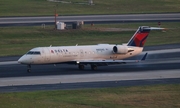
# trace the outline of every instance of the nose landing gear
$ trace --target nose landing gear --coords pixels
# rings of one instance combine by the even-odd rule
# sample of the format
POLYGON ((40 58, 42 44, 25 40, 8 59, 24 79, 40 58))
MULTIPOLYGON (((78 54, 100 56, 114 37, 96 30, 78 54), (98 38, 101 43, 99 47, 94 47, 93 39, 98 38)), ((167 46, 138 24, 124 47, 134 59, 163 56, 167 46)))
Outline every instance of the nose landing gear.
POLYGON ((27 65, 27 72, 30 73, 31 71, 31 65, 27 65))

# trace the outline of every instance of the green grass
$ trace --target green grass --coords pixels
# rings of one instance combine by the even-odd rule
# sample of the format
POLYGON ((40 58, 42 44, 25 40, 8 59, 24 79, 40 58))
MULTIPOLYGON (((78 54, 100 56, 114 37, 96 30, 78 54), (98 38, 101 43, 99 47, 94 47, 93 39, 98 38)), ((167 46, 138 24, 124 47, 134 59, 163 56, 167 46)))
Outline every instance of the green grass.
POLYGON ((179 83, 174 85, 160 85, 148 86, 126 87, 113 88, 93 89, 71 90, 67 90, 45 91, 26 92, 14 93, 1 93, 0 96, 0 107, 3 108, 145 108, 143 107, 150 108, 179 108, 180 106, 179 101, 180 103, 180 87, 179 83))
MULTIPOLYGON (((141 25, 157 26, 157 23, 124 23, 126 24, 120 23, 122 24, 114 24, 110 25, 106 24, 100 25, 95 25, 92 27, 89 25, 85 25, 83 29, 81 30, 73 30, 55 31, 52 26, 48 26, 44 29, 43 29, 39 26, 31 27, 33 26, 27 27, 8 27, 0 28, 0 56, 4 56, 21 55, 25 53, 29 50, 35 47, 49 46, 51 45, 56 46, 77 45, 75 44, 84 45, 89 45, 102 43, 117 44, 127 43, 128 41, 134 33, 135 32, 134 30, 126 31, 101 31, 102 29, 111 28, 124 28, 135 29, 135 30, 141 25)), ((174 29, 170 29, 165 32, 159 31, 152 31, 149 36, 145 45, 147 46, 150 45, 170 44, 173 43, 180 43, 180 22, 176 22, 174 23, 162 23, 162 27, 172 28, 174 29)))
MULTIPOLYGON (((154 13, 173 12, 180 12, 180 0, 131 0, 94 0, 95 5, 89 5, 75 4, 78 2, 85 2, 89 0, 72 0, 72 3, 68 4, 69 3, 56 3, 50 2, 46 0, 0 0, 0 7, 1 13, 0 11, 0 16, 31 16, 50 15, 54 15, 54 11, 56 4, 57 6, 57 13, 60 15, 71 15, 90 14, 118 14, 137 13, 154 13)), ((71 1, 69 0, 63 0, 66 1, 71 1)))

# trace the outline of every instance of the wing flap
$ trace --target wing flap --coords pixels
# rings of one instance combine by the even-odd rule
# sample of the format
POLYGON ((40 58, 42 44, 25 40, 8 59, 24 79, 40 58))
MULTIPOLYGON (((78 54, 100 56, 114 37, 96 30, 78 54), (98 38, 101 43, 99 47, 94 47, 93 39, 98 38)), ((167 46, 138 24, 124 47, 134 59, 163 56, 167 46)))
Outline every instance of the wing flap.
POLYGON ((141 60, 85 60, 81 61, 78 61, 77 64, 86 64, 84 65, 91 64, 89 65, 94 64, 98 66, 112 65, 115 64, 122 64, 135 62, 139 62, 141 60))
POLYGON ((76 61, 77 64, 86 64, 84 65, 91 64, 89 65, 94 64, 98 66, 110 65, 117 64, 133 63, 135 63, 145 60, 147 56, 147 52, 142 58, 143 59, 137 60, 111 60, 113 59, 107 60, 84 60, 76 61))

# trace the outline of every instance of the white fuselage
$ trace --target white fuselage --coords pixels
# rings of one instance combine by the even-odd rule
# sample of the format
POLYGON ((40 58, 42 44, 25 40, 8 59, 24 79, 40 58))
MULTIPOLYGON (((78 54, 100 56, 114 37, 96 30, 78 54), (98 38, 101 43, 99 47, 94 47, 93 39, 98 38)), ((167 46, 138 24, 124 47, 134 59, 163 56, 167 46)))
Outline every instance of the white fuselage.
POLYGON ((134 56, 142 52, 143 48, 144 47, 135 47, 129 46, 127 47, 133 50, 124 54, 115 53, 113 50, 113 47, 117 45, 101 44, 97 44, 99 45, 78 46, 66 46, 48 47, 39 47, 31 49, 29 55, 28 53, 22 56, 19 60, 23 64, 54 64, 67 62, 72 61, 91 60, 120 60, 134 56), (32 51, 32 55, 31 53, 32 51))

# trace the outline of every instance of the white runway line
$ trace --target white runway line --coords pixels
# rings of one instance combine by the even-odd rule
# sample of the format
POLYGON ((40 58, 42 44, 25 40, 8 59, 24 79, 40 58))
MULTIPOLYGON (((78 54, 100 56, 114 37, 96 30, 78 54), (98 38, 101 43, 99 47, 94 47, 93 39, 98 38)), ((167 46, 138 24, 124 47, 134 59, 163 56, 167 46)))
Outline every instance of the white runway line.
POLYGON ((15 64, 19 64, 18 61, 6 61, 4 62, 0 62, 0 65, 8 65, 15 64))
POLYGON ((172 53, 179 52, 180 54, 180 48, 175 48, 177 49, 170 49, 160 50, 146 51, 141 52, 143 53, 147 52, 149 54, 155 54, 168 53, 172 53))

